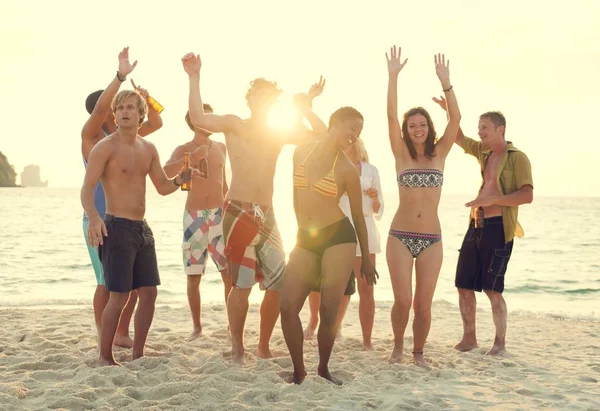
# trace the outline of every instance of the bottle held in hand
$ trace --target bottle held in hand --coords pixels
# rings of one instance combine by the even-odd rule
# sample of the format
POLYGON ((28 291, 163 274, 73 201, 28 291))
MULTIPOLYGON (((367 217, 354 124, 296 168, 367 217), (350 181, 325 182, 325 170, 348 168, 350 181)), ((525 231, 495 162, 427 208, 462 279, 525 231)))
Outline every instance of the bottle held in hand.
POLYGON ((199 162, 199 170, 202 175, 202 178, 208 178, 208 162, 206 158, 202 158, 199 162))
POLYGON ((180 173, 181 177, 181 191, 190 191, 192 187, 192 172, 190 158, 192 153, 186 152, 184 155, 184 162, 180 173))
POLYGON ((484 226, 484 211, 482 207, 478 207, 475 211, 475 216, 474 227, 477 228, 483 228, 484 226))

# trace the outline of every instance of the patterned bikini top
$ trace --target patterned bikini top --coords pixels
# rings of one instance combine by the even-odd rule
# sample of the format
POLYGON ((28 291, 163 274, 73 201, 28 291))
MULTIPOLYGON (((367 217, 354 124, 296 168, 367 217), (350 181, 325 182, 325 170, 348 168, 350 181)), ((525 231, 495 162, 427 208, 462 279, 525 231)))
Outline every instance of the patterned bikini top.
POLYGON ((296 169, 293 177, 294 187, 298 189, 306 189, 311 190, 326 196, 337 197, 337 186, 334 175, 335 166, 340 153, 338 151, 332 167, 328 174, 320 180, 309 186, 305 173, 305 163, 314 150, 314 147, 305 159, 296 169))
POLYGON ((428 188, 441 187, 443 183, 443 172, 437 169, 406 169, 398 173, 397 179, 398 185, 402 187, 421 188, 428 188))

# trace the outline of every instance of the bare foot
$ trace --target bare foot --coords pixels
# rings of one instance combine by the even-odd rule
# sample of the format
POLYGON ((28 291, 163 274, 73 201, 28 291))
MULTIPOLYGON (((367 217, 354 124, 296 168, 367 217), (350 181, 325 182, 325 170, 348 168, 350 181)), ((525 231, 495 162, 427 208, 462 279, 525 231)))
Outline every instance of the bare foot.
POLYGON ((303 382, 307 375, 306 371, 294 371, 293 375, 289 378, 287 382, 289 383, 300 384, 303 382))
POLYGON ((505 353, 505 347, 503 343, 495 343, 492 347, 491 349, 486 352, 486 355, 501 355, 505 353))
POLYGON ((117 363, 114 359, 114 358, 107 359, 100 356, 98 359, 98 363, 97 361, 98 366, 119 366, 122 364, 117 363))
POLYGON ((274 358, 274 356, 273 354, 268 347, 265 349, 258 348, 256 352, 256 356, 260 358, 265 359, 274 358))
POLYGON ((113 341, 113 345, 125 348, 132 348, 133 346, 133 339, 128 335, 115 335, 115 337, 113 341))
POLYGON ((132 361, 144 357, 144 353, 143 352, 139 353, 135 353, 135 351, 132 355, 132 361))
POLYGON ((413 352, 413 358, 416 365, 422 367, 426 369, 428 369, 430 368, 426 361, 425 360, 422 352, 413 352))
POLYGON ((393 350, 388 359, 388 363, 391 364, 397 363, 401 361, 403 353, 403 346, 401 345, 395 345, 393 350))
POLYGON ((320 370, 319 368, 318 375, 326 379, 339 386, 343 385, 342 384, 342 381, 336 378, 332 375, 331 374, 328 369, 320 370))
POLYGON ((374 348, 371 342, 370 341, 368 342, 363 342, 363 350, 366 351, 372 351, 374 348))
POLYGON ((465 341, 464 339, 457 343, 453 348, 459 351, 465 352, 478 348, 478 345, 476 341, 465 341))
POLYGON ((194 329, 190 336, 188 340, 190 341, 201 337, 202 335, 202 328, 200 327, 201 328, 194 327, 194 329))
POLYGON ((304 331, 304 338, 305 340, 309 340, 313 338, 316 330, 317 328, 318 323, 316 322, 309 321, 309 322, 305 330, 304 331))
POLYGON ((245 365, 245 358, 243 350, 241 353, 238 353, 232 352, 232 359, 231 357, 232 364, 243 366, 245 365))

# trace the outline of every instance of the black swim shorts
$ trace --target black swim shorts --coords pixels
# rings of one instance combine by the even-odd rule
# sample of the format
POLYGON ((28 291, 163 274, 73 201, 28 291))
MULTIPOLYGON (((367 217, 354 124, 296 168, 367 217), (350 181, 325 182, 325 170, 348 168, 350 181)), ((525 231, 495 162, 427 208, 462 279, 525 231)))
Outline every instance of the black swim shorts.
POLYGON ((512 253, 513 241, 505 243, 503 224, 501 216, 485 218, 483 228, 475 228, 472 219, 460 249, 455 280, 455 287, 477 291, 488 290, 502 293, 504 289, 504 281, 508 263, 512 253))
POLYGON ((104 238, 104 244, 99 247, 99 255, 102 263, 107 291, 126 292, 142 287, 160 285, 160 281, 155 250, 155 243, 152 231, 146 222, 117 217, 107 214, 104 219, 108 236, 104 238))

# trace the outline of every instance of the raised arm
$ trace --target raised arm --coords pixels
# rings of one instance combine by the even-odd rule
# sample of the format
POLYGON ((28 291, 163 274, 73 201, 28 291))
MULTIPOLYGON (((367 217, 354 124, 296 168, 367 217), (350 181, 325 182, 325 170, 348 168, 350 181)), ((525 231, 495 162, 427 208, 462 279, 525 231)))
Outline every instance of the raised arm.
POLYGON ((217 115, 209 113, 205 113, 201 97, 200 88, 200 70, 202 63, 199 55, 195 55, 192 53, 188 53, 182 59, 183 66, 189 77, 189 106, 190 120, 194 126, 201 128, 214 133, 222 132, 223 133, 230 131, 235 127, 236 122, 239 118, 233 115, 217 115))
POLYGON ((88 232, 89 244, 95 247, 103 243, 103 236, 107 236, 106 228, 95 206, 94 192, 95 188, 103 173, 112 151, 112 143, 107 141, 101 141, 92 148, 88 157, 88 162, 80 195, 80 200, 89 221, 88 232))
POLYGON ((159 194, 164 196, 175 192, 181 184, 181 179, 178 173, 174 178, 169 178, 165 173, 165 171, 161 165, 158 152, 155 146, 148 142, 150 149, 152 152, 152 160, 149 172, 149 176, 156 189, 159 194))
POLYGON ((327 81, 321 75, 319 81, 311 86, 307 94, 299 93, 294 96, 294 104, 298 112, 298 120, 296 126, 292 129, 283 131, 282 141, 286 144, 292 144, 296 145, 309 143, 309 142, 322 139, 328 135, 328 128, 321 118, 316 115, 312 109, 312 104, 314 99, 322 94, 327 81), (302 124, 303 117, 307 119, 311 126, 311 131, 302 124))
POLYGON ((406 146, 402 139, 401 129, 398 114, 397 93, 398 75, 407 62, 406 58, 403 63, 400 61, 401 55, 401 49, 394 46, 390 50, 390 55, 386 54, 388 70, 388 80, 387 111, 389 136, 392 152, 396 158, 402 158, 405 150, 406 146))
MULTIPOLYGON (((162 119, 159 113, 149 106, 148 108, 147 121, 143 122, 139 129, 138 134, 142 137, 146 136, 161 128, 163 124, 162 119)), ((144 88, 136 85, 131 78, 131 83, 134 89, 146 100, 148 99, 149 95, 148 91, 144 88)))
MULTIPOLYGON (((447 119, 449 122, 450 117, 447 108, 447 102, 444 96, 440 96, 439 98, 433 97, 432 100, 437 104, 446 112, 447 119)), ((463 139, 464 135, 462 129, 459 124, 458 130, 455 141, 453 142, 462 147, 463 139)))
POLYGON ((451 149, 454 142, 457 141, 457 136, 459 131, 461 116, 456 97, 453 87, 450 81, 449 68, 449 59, 447 62, 444 54, 437 54, 434 58, 436 73, 440 81, 445 97, 445 102, 448 121, 444 134, 439 140, 436 145, 437 152, 441 155, 445 157, 451 149))
POLYGON ((344 175, 344 183, 346 191, 348 195, 352 218, 361 250, 362 259, 361 268, 361 275, 365 275, 368 285, 376 284, 378 275, 369 257, 368 234, 362 207, 362 195, 359 174, 355 167, 350 163, 344 175))
POLYGON ((111 108, 111 104, 113 99, 127 75, 131 73, 137 64, 137 59, 132 65, 129 61, 128 47, 126 47, 118 54, 119 61, 117 74, 103 92, 99 98, 90 116, 84 125, 81 134, 83 146, 90 142, 93 142, 100 131, 108 113, 111 108))

